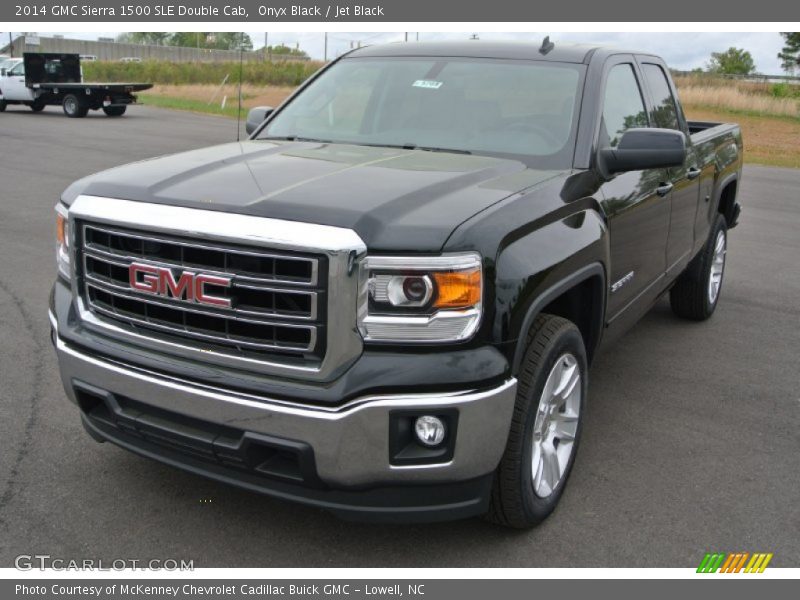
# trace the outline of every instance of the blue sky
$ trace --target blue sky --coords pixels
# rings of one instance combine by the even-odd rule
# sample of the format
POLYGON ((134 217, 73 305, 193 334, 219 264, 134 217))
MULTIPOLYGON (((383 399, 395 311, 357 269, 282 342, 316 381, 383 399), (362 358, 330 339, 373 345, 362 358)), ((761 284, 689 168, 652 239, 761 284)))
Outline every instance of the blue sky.
MULTIPOLYGON (((754 58, 758 71, 767 74, 781 74, 780 63, 776 56, 783 44, 783 39, 778 33, 728 32, 685 33, 681 32, 647 33, 626 32, 530 33, 491 33, 471 32, 420 33, 420 40, 465 39, 476 33, 480 39, 512 39, 538 41, 548 34, 554 42, 574 43, 578 42, 593 43, 653 52, 662 56, 672 68, 686 70, 704 66, 712 52, 723 51, 732 46, 749 50, 754 58)), ((328 57, 334 57, 349 49, 352 43, 359 41, 370 44, 390 42, 404 39, 405 33, 334 32, 328 34, 328 57)), ((270 45, 282 43, 293 46, 297 44, 314 58, 322 59, 324 51, 324 35, 319 32, 271 32, 268 39, 270 45)), ((60 32, 66 37, 85 39, 95 39, 99 36, 114 37, 119 31, 86 33, 60 32)), ((264 46, 264 33, 251 33, 255 47, 264 46)), ((417 33, 408 33, 410 39, 416 39, 417 33)), ((0 39, 7 39, 7 32, 0 35, 0 39)))

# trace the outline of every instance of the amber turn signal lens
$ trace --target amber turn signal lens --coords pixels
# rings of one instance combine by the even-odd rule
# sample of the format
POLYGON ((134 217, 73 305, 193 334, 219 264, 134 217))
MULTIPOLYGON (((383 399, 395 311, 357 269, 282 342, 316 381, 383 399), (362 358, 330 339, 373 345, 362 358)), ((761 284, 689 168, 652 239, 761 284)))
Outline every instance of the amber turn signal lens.
POLYGON ((57 213, 56 216, 56 235, 57 241, 59 245, 65 245, 66 220, 64 216, 57 213))
POLYGON ((433 307, 440 308, 462 308, 474 306, 481 301, 481 269, 467 271, 432 273, 436 283, 437 296, 433 307))

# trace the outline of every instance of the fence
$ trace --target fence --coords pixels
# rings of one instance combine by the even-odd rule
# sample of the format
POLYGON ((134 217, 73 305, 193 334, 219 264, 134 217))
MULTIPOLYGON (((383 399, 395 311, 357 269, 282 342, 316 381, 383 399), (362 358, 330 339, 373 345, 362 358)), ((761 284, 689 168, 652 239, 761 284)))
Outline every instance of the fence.
MULTIPOLYGON (((236 50, 221 50, 186 47, 149 45, 100 41, 94 41, 47 37, 18 36, 12 43, 14 56, 21 56, 23 52, 71 53, 92 56, 101 61, 118 61, 123 58, 133 57, 143 60, 156 60, 174 62, 222 62, 239 61, 240 53, 236 50)), ((268 55, 263 52, 242 52, 242 60, 248 61, 281 60, 303 61, 308 59, 282 54, 268 55)), ((10 54, 12 49, 7 46, 2 51, 10 54)))

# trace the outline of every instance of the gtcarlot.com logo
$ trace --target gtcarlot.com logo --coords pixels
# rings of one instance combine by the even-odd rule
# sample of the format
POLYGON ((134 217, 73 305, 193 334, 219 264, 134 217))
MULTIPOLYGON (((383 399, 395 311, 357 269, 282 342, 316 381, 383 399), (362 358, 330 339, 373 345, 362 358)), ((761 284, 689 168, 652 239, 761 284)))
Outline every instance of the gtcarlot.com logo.
POLYGON ((763 573, 767 567, 773 556, 773 553, 755 553, 739 552, 737 553, 706 553, 696 571, 698 573, 763 573))
POLYGON ((57 571, 122 571, 128 569, 139 570, 170 571, 190 571, 194 570, 193 560, 175 559, 170 558, 142 560, 138 559, 124 559, 120 558, 109 560, 94 558, 71 559, 55 557, 44 554, 36 554, 34 555, 18 555, 15 559, 15 568, 23 571, 51 569, 57 571))

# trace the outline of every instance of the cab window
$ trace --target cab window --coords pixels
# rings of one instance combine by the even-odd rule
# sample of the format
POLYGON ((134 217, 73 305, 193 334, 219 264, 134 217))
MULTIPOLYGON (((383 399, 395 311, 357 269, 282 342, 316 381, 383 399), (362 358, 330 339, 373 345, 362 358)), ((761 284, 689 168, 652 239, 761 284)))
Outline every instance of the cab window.
POLYGON ((627 63, 614 66, 608 73, 604 97, 603 111, 601 129, 601 146, 607 146, 616 147, 625 131, 630 128, 645 127, 649 125, 646 109, 632 65, 627 63))
POLYGON ((655 126, 657 127, 680 130, 677 106, 668 83, 666 75, 661 67, 655 64, 649 63, 644 63, 642 67, 643 74, 648 87, 651 93, 654 105, 652 117, 655 126))

